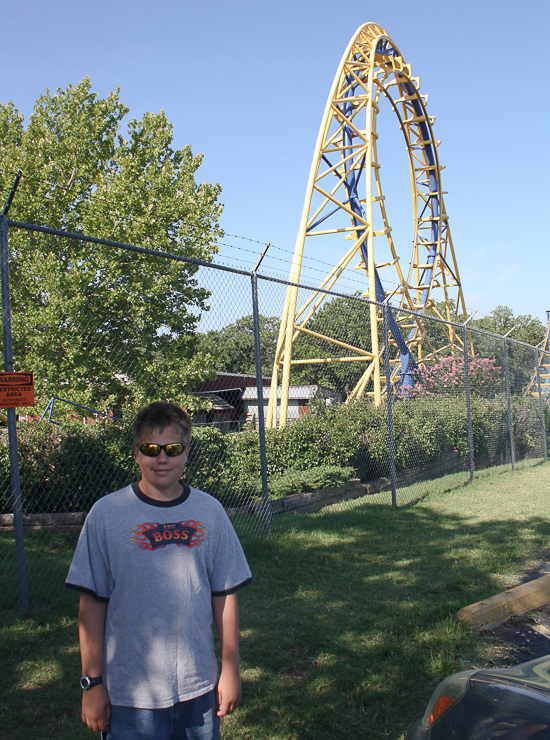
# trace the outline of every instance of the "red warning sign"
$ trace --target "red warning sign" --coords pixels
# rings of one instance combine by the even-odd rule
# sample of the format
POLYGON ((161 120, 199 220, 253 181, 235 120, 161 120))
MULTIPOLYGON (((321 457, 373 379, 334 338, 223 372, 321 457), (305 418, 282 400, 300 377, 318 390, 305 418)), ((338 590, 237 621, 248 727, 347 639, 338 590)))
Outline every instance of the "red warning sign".
POLYGON ((34 386, 33 373, 19 372, 0 372, 0 407, 5 408, 11 408, 27 406, 34 406, 34 386))

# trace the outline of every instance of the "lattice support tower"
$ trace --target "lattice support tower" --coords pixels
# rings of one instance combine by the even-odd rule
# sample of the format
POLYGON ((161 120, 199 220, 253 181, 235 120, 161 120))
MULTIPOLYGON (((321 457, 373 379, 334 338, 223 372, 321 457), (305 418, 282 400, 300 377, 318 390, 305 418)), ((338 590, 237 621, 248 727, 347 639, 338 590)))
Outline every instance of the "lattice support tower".
POLYGON ((547 311, 547 326, 545 336, 542 342, 537 346, 539 350, 538 357, 538 368, 535 372, 526 390, 524 395, 538 396, 539 391, 544 399, 550 402, 550 311, 547 311))
MULTIPOLYGON (((346 240, 338 250, 339 259, 304 305, 297 306, 298 287, 288 286, 281 319, 266 424, 270 427, 286 424, 291 371, 297 361, 292 358, 293 344, 301 334, 311 333, 307 325, 327 296, 322 290, 337 289, 337 281, 352 263, 366 278, 365 298, 382 303, 392 292, 400 307, 414 311, 415 316, 402 312, 390 313, 391 388, 411 385, 419 364, 460 347, 461 339, 450 326, 441 325, 446 335, 445 343, 435 348, 428 340, 422 318, 427 313, 452 322, 467 314, 441 186, 441 170, 433 128, 434 118, 427 113, 427 96, 421 94, 419 82, 385 30, 375 23, 366 23, 360 27, 349 43, 338 68, 328 97, 315 148, 289 278, 290 283, 299 283, 301 267, 307 244, 308 253, 316 253, 315 243, 322 239, 346 240), (382 100, 390 104, 404 136, 408 158, 412 196, 413 245, 408 267, 403 269, 387 215, 377 148, 377 118, 382 100), (277 390, 281 376, 280 406, 277 410, 277 390)), ((384 365, 383 348, 378 341, 378 325, 382 318, 381 309, 370 303, 371 347, 344 345, 335 337, 315 334, 319 338, 350 353, 338 361, 360 362, 365 369, 347 400, 370 394, 379 405, 388 384, 383 372, 384 365)), ((330 362, 335 358, 321 357, 307 362, 330 362)))

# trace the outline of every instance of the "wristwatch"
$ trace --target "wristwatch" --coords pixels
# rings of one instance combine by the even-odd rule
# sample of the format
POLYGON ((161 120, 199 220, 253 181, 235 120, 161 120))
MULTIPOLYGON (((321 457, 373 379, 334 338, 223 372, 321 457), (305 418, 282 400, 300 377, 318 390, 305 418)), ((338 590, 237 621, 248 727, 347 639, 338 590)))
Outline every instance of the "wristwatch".
POLYGON ((80 687, 85 691, 90 689, 103 682, 102 676, 92 678, 87 675, 82 675, 80 679, 80 687))

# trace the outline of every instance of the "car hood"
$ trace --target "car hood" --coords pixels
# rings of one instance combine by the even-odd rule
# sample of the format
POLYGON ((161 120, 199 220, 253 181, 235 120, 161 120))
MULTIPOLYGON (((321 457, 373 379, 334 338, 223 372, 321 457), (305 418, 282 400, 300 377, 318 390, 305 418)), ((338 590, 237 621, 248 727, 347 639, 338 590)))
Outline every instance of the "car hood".
POLYGON ((499 681, 516 682, 530 685, 538 689, 550 692, 550 656, 547 656, 508 668, 502 669, 483 669, 475 671, 471 676, 471 679, 498 679, 499 681))

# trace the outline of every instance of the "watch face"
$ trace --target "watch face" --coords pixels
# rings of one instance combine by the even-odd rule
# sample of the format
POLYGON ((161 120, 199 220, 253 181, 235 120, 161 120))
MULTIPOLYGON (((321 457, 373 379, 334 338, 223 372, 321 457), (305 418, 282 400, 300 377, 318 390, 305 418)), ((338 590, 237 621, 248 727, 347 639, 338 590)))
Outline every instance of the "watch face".
POLYGON ((80 685, 83 690, 85 690, 89 689, 91 685, 91 681, 89 677, 87 675, 83 675, 80 680, 80 685))

